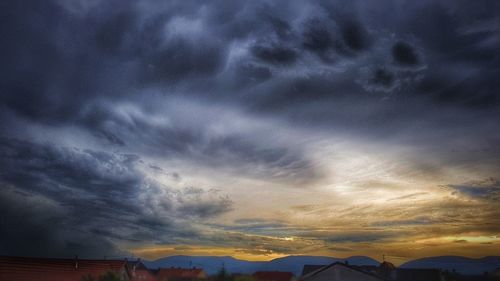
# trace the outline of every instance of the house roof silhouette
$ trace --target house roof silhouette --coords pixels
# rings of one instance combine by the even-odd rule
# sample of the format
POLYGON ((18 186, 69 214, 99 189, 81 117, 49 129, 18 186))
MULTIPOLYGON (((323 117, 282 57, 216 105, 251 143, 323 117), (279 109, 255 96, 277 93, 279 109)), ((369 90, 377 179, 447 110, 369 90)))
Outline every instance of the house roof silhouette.
POLYGON ((101 275, 109 271, 115 272, 124 275, 128 275, 126 261, 122 260, 105 260, 69 259, 38 258, 18 257, 12 257, 2 256, 0 259, 0 280, 17 281, 79 281, 84 276, 89 275, 97 279, 101 275))

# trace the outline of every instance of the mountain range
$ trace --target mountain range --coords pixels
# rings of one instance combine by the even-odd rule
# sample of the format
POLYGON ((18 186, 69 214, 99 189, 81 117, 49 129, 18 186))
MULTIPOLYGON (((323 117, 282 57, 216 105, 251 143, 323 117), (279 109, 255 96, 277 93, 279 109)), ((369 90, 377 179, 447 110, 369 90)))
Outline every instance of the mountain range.
POLYGON ((343 262, 347 261, 349 264, 358 265, 378 265, 379 262, 371 258, 363 256, 355 256, 345 259, 321 256, 290 256, 274 259, 270 261, 251 261, 241 260, 228 256, 171 256, 158 259, 154 261, 143 261, 146 266, 153 269, 161 267, 175 267, 188 268, 195 267, 202 268, 210 275, 215 274, 224 266, 225 270, 231 273, 236 273, 251 274, 256 271, 286 271, 294 273, 296 276, 300 276, 304 265, 307 264, 326 265, 338 261, 343 262))
MULTIPOLYGON (((251 261, 241 260, 228 256, 170 256, 151 261, 144 261, 145 265, 152 269, 163 267, 169 267, 192 268, 192 267, 203 268, 209 275, 216 274, 223 266, 230 273, 236 273, 251 274, 256 271, 286 271, 291 272, 300 277, 304 264, 321 265, 326 265, 335 262, 347 262, 352 265, 379 265, 378 261, 366 256, 354 256, 347 258, 338 258, 322 256, 290 256, 274 259, 270 261, 251 261)), ((457 256, 438 256, 418 259, 407 262, 401 265, 400 268, 438 268, 450 271, 454 270, 462 274, 482 274, 485 272, 492 272, 500 267, 500 256, 492 256, 476 259, 457 256)))
POLYGON ((489 256, 476 259, 457 256, 438 256, 436 257, 431 257, 413 260, 405 263, 400 266, 402 268, 439 268, 445 270, 458 272, 462 274, 475 275, 480 275, 486 272, 492 272, 500 268, 500 256, 489 256))

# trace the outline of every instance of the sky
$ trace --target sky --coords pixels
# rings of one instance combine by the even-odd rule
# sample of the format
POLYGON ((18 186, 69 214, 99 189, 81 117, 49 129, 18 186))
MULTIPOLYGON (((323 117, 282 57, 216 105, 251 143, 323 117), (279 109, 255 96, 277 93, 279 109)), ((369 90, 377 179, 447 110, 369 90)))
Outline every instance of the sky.
POLYGON ((496 0, 474 1, 451 0, 315 1, 217 0, 213 1, 24 0, 0 2, 0 254, 63 257, 136 256, 151 259, 171 255, 227 255, 250 260, 268 260, 289 255, 369 256, 380 260, 383 254, 409 259, 439 255, 486 256, 500 254, 500 2, 496 0))

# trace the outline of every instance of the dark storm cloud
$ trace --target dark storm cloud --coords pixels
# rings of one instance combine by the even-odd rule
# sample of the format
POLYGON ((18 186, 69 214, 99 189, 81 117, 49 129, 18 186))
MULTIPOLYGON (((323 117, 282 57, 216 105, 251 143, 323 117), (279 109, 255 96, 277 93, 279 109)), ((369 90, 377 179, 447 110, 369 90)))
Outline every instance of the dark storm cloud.
MULTIPOLYGON (((229 156, 235 159, 226 159, 225 163, 234 162, 266 163, 271 169, 288 169, 292 173, 313 177, 314 171, 310 171, 310 164, 297 153, 282 147, 266 147, 233 135, 212 138, 199 129, 180 126, 166 128, 150 125, 137 118, 128 124, 113 114, 114 102, 134 98, 143 88, 158 87, 169 89, 203 89, 205 93, 223 90, 215 87, 206 79, 215 79, 224 66, 231 41, 236 39, 232 29, 237 27, 241 18, 228 18, 232 24, 221 22, 225 19, 215 15, 220 12, 216 7, 209 7, 206 15, 197 15, 201 11, 195 6, 172 3, 172 7, 178 8, 178 13, 172 14, 170 5, 157 7, 148 3, 143 6, 125 2, 110 10, 110 4, 99 3, 102 12, 96 13, 68 10, 60 1, 49 6, 34 4, 31 9, 24 9, 20 6, 6 7, 14 16, 7 17, 6 38, 18 24, 26 29, 21 38, 14 37, 2 53, 7 57, 26 58, 27 65, 14 62, 19 70, 3 69, 7 75, 4 85, 3 105, 22 115, 41 122, 77 124, 111 145, 124 147, 134 145, 146 147, 150 152, 187 157, 194 152, 201 154, 206 162, 213 158, 221 164, 224 157, 229 156), (53 57, 47 57, 37 44, 45 44, 53 57), (107 99, 111 101, 105 106, 95 106, 97 99, 107 99), (11 53, 22 42, 30 42, 34 51, 24 46, 11 53), (40 34, 44 34, 43 42, 35 38, 40 34), (30 18, 38 18, 42 23, 31 22, 30 18), (27 88, 28 93, 18 87, 27 88)), ((285 46, 281 40, 270 40, 264 39, 248 50, 260 62, 279 65, 293 63, 299 56, 291 43, 285 46)), ((265 66, 248 61, 241 64, 233 81, 243 85, 269 79, 272 75, 271 70, 265 66)), ((261 5, 253 5, 247 20, 264 18, 264 23, 255 25, 256 31, 270 29, 281 35, 292 32, 286 21, 262 12, 261 5)), ((244 25, 240 27, 251 33, 252 29, 244 25)), ((221 81, 220 85, 224 88, 228 81, 221 81)), ((238 5, 226 9, 238 9, 238 5)))
POLYGON ((334 47, 333 40, 331 32, 327 26, 320 20, 322 19, 314 18, 305 23, 303 34, 303 44, 305 48, 312 51, 316 53, 323 58, 329 58, 325 56, 329 50, 334 47))
POLYGON ((312 52, 319 56, 325 63, 333 63, 341 59, 346 56, 352 56, 369 49, 372 43, 372 39, 368 31, 362 23, 353 19, 337 19, 313 17, 303 23, 301 28, 302 30, 301 38, 304 49, 312 52))
POLYGON ((272 73, 269 67, 261 65, 254 63, 243 63, 236 66, 235 76, 233 80, 234 82, 232 86, 237 89, 245 88, 243 87, 254 84, 258 84, 267 80, 272 77, 272 73))
POLYGON ((83 14, 74 13, 62 7, 61 3, 52 1, 44 4, 33 1, 11 3, 2 3, 2 14, 3 22, 1 32, 2 38, 7 38, 0 51, 2 58, 2 103, 21 114, 41 121, 62 122, 76 118, 80 107, 97 96, 122 97, 143 83, 163 83, 174 84, 183 79, 194 79, 214 74, 223 61, 223 46, 207 37, 194 38, 192 34, 182 34, 182 29, 167 40, 164 36, 164 26, 172 20, 172 15, 152 16, 143 22, 133 2, 120 2, 116 9, 104 3, 100 3, 104 12, 83 14))
POLYGON ((404 42, 396 42, 393 46, 391 51, 392 53, 393 59, 394 59, 396 63, 403 65, 415 65, 419 63, 419 59, 418 55, 412 47, 412 46, 404 42))
MULTIPOLYGON (((76 64, 78 59, 69 57, 58 48, 57 25, 64 24, 64 14, 54 3, 50 2, 44 4, 33 1, 31 2, 5 2, 1 4, 2 22, 0 33, 4 43, 0 48, 0 55, 3 62, 1 69, 2 80, 1 87, 1 100, 3 104, 27 116, 41 118, 50 116, 55 118, 59 118, 67 113, 67 107, 71 106, 58 98, 50 99, 50 90, 56 91, 60 88, 71 85, 71 89, 76 99, 80 94, 82 83, 78 83, 78 73, 86 67, 83 63, 79 69, 68 69, 71 60, 76 64)), ((71 46, 72 42, 68 42, 68 47, 76 47, 71 46)))
POLYGON ((370 38, 367 31, 364 26, 357 22, 353 21, 348 21, 341 24, 341 30, 342 38, 346 46, 354 51, 360 51, 366 49, 370 46, 370 38))
POLYGON ((266 170, 253 170, 246 172, 259 177, 273 177, 301 181, 302 179, 311 180, 321 176, 312 166, 311 161, 306 158, 298 148, 292 149, 284 146, 266 143, 262 140, 255 140, 250 137, 239 133, 215 134, 200 124, 205 120, 199 119, 200 123, 194 122, 188 111, 184 117, 182 111, 177 114, 177 120, 171 124, 160 124, 150 122, 154 115, 140 107, 134 107, 130 114, 118 110, 109 104, 103 104, 92 107, 83 114, 81 120, 88 128, 112 144, 123 145, 137 149, 146 154, 188 159, 206 163, 212 166, 229 167, 241 167, 264 165, 266 170), (280 176, 275 175, 280 171, 280 176))
POLYGON ((2 243, 0 249, 5 254, 71 255, 77 253, 81 255, 94 256, 104 253, 119 253, 114 247, 117 240, 140 241, 147 239, 161 241, 167 233, 171 234, 190 229, 176 219, 184 217, 197 218, 210 218, 231 210, 231 199, 199 188, 177 191, 150 181, 136 169, 137 156, 68 148, 13 139, 0 138, 0 165, 2 169, 0 176, 0 183, 3 187, 2 195, 2 227, 0 233, 2 243), (21 202, 27 202, 28 208, 21 202))
POLYGON ((448 185, 448 187, 452 189, 454 193, 476 199, 491 200, 497 200, 500 196, 500 182, 492 178, 487 180, 473 182, 461 184, 456 184, 448 185))
POLYGON ((205 76, 212 76, 222 66, 223 60, 221 46, 213 44, 212 42, 203 42, 204 46, 202 50, 198 44, 202 42, 193 42, 187 39, 175 39, 166 46, 162 46, 162 48, 153 52, 146 57, 143 65, 145 82, 153 81, 167 83, 171 81, 177 81, 185 79, 199 78, 205 76))
POLYGON ((182 205, 178 209, 182 214, 188 217, 201 218, 207 218, 216 216, 227 212, 232 210, 232 201, 227 197, 221 197, 218 195, 219 191, 214 189, 208 191, 209 195, 208 199, 203 197, 206 197, 207 191, 203 190, 203 189, 191 187, 184 190, 177 198, 178 202, 182 205), (220 203, 218 204, 214 204, 214 199, 220 203))
POLYGON ((52 1, 43 4, 35 1, 22 1, 18 2, 2 3, 2 16, 3 22, 0 33, 5 42, 0 48, 0 55, 6 63, 1 66, 2 81, 0 88, 2 92, 1 103, 21 115, 40 122, 59 123, 71 122, 76 118, 81 107, 89 101, 99 96, 117 97, 126 94, 126 90, 135 84, 137 79, 132 79, 130 75, 137 70, 129 69, 133 61, 129 54, 133 48, 128 42, 139 38, 130 38, 129 31, 139 32, 133 29, 137 15, 125 2, 105 16, 100 13, 85 15, 74 14, 62 7, 60 2, 52 1))
POLYGON ((101 254, 114 255, 123 254, 109 241, 106 238, 100 239, 81 232, 74 229, 75 226, 68 223, 68 218, 49 202, 38 196, 29 193, 19 192, 12 192, 5 187, 3 187, 0 197, 0 210, 2 214, 0 221, 0 225, 1 229, 0 234, 1 239, 0 250, 1 254, 34 255, 70 256, 78 253, 82 257, 96 256, 101 254))
MULTIPOLYGON (((378 89, 397 93, 402 96, 408 95, 427 106, 427 96, 434 102, 457 106, 498 107, 497 80, 491 78, 499 73, 495 65, 498 30, 480 23, 495 18, 482 5, 460 4, 467 7, 467 12, 450 8, 452 4, 421 3, 417 4, 405 3, 401 16, 382 20, 377 13, 368 14, 356 4, 323 3, 291 4, 279 11, 280 5, 271 5, 263 1, 235 3, 221 9, 215 4, 205 6, 204 10, 193 3, 174 2, 166 4, 120 2, 116 9, 111 9, 111 4, 98 2, 100 13, 75 12, 59 2, 42 5, 34 2, 27 5, 3 3, 4 22, 2 30, 2 38, 9 38, 2 47, 3 64, 2 103, 8 107, 40 121, 46 119, 59 122, 77 117, 82 105, 93 99, 96 95, 124 99, 145 87, 161 87, 165 89, 203 89, 201 97, 211 93, 211 102, 219 102, 227 99, 245 107, 249 98, 257 102, 259 109, 275 110, 272 104, 276 99, 290 110, 305 104, 313 104, 327 96, 339 96, 339 92, 349 94, 348 102, 354 105, 365 102, 364 91, 355 85, 364 73, 354 69, 360 65, 375 69, 368 80, 374 87, 366 86, 365 90, 378 89), (233 51, 233 44, 242 41, 254 43, 246 46, 247 55, 241 58, 238 75, 228 76, 226 65, 237 62, 229 60, 228 54, 233 51), (481 71, 470 78, 444 70, 462 60, 481 71), (305 71, 309 74, 304 77, 290 76, 257 63, 282 66, 286 65, 296 71, 305 71), (323 72, 324 64, 334 65, 351 62, 353 69, 329 75, 323 72), (414 66, 425 64, 429 68, 425 71, 402 74, 396 66, 414 66), (267 86, 258 88, 259 94, 252 94, 252 85, 272 78, 275 74, 281 77, 267 86), (311 61, 306 55, 308 50, 317 54, 321 61, 311 61), (236 84, 240 93, 227 94, 228 86, 236 84), (308 65, 297 66, 296 62, 309 59, 308 65), (414 41, 419 42, 421 50, 415 49, 414 41), (306 7, 319 12, 308 14, 306 7), (480 58, 480 54, 489 54, 487 59, 480 58), (471 93, 477 86, 482 90, 471 93), (309 83, 303 81, 310 78, 314 79, 309 83), (352 56, 361 52, 364 56, 352 56)), ((376 5, 367 3, 368 9, 398 9, 394 3, 387 1, 376 5)), ((121 144, 127 141, 100 132, 112 143, 121 144)), ((303 120, 312 119, 314 108, 301 113, 303 120)), ((400 107, 398 95, 392 95, 395 107, 400 107)), ((329 101, 335 110, 336 100, 332 97, 329 101)), ((339 118, 323 114, 324 118, 339 118)))
POLYGON ((288 39, 292 34, 292 28, 288 22, 270 13, 269 9, 268 11, 262 14, 262 18, 268 22, 271 26, 274 33, 278 35, 280 39, 288 39))
POLYGON ((276 64, 289 64, 295 62, 297 56, 296 52, 292 49, 281 46, 273 46, 257 45, 252 48, 252 52, 254 56, 265 62, 276 64))
POLYGON ((365 69, 363 75, 364 76, 360 82, 367 91, 373 91, 371 92, 381 91, 389 93, 395 89, 396 87, 400 86, 400 81, 397 77, 397 71, 392 70, 388 67, 384 66, 376 66, 374 67, 365 69))
POLYGON ((500 7, 494 0, 479 4, 461 2, 456 8, 452 3, 427 5, 418 8, 409 20, 403 26, 421 41, 429 55, 435 58, 435 62, 430 62, 429 73, 422 82, 422 94, 432 96, 435 102, 441 105, 453 105, 476 108, 498 108, 498 91, 494 90, 500 88, 497 80, 491 78, 498 74, 498 52, 493 50, 498 48, 498 30, 488 28, 484 24, 495 20, 497 16, 493 11, 498 11, 500 7), (457 71, 449 72, 452 67, 458 67, 457 71), (483 26, 483 28, 473 28, 477 26, 483 26))

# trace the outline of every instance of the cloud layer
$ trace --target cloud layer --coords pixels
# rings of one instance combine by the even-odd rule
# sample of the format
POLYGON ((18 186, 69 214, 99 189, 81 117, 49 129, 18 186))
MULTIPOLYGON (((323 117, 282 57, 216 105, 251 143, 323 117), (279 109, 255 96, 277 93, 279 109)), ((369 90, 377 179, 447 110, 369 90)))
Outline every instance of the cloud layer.
POLYGON ((1 190, 0 254, 43 255, 125 255, 131 249, 154 247, 215 247, 258 255, 305 253, 332 254, 338 253, 373 254, 385 247, 395 252, 409 243, 421 240, 424 246, 413 251, 416 257, 440 251, 459 254, 490 253, 480 245, 453 247, 445 243, 452 237, 497 236, 496 213, 500 159, 498 120, 500 111, 498 1, 469 2, 465 1, 384 1, 373 3, 357 1, 141 1, 26 1, 0 3, 1 26, 0 67, 0 180, 1 190), (446 224, 448 231, 437 230, 446 224))

